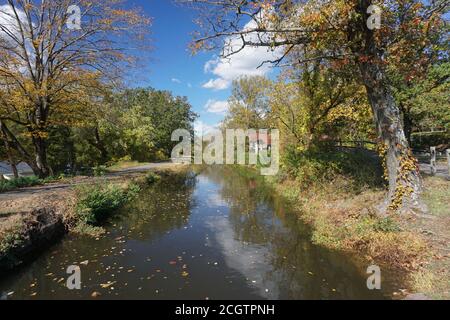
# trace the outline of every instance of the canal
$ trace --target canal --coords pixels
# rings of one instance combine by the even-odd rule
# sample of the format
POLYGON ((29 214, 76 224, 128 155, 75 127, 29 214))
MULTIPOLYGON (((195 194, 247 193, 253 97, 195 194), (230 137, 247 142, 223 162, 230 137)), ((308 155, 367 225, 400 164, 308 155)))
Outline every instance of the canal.
POLYGON ((221 168, 207 168, 197 173, 191 172, 168 179, 164 179, 158 184, 143 191, 140 197, 116 213, 105 225, 107 232, 104 236, 97 238, 69 235, 49 249, 36 260, 0 281, 0 294, 9 299, 133 299, 377 299, 390 298, 394 285, 388 274, 383 274, 383 289, 372 291, 367 289, 366 265, 356 262, 354 258, 344 254, 327 250, 311 243, 309 228, 303 224, 287 203, 259 179, 227 167, 221 168), (66 285, 67 269, 71 264, 81 267, 82 290, 69 290, 66 285))

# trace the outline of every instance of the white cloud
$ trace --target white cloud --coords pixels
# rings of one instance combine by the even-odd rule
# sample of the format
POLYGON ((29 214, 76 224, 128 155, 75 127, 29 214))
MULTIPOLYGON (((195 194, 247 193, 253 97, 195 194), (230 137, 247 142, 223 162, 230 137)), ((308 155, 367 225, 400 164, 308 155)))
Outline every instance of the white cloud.
MULTIPOLYGON (((268 49, 264 47, 255 47, 247 46, 241 50, 242 42, 241 37, 229 37, 224 40, 226 44, 224 53, 237 52, 228 58, 218 58, 212 59, 205 63, 204 68, 204 73, 211 73, 217 77, 210 80, 203 85, 204 88, 218 90, 223 90, 229 88, 233 80, 245 75, 250 76, 262 76, 267 75, 271 69, 269 62, 261 66, 262 62, 275 60, 282 56, 282 47, 275 50, 268 49)), ((255 32, 246 36, 246 40, 257 42, 258 35, 255 32)), ((253 20, 244 26, 244 29, 254 28, 256 25, 253 20)))
POLYGON ((206 111, 212 113, 222 113, 222 114, 228 111, 229 105, 227 101, 219 101, 211 99, 206 103, 205 107, 206 111))
POLYGON ((181 82, 182 81, 176 78, 172 78, 171 80, 172 82, 180 84, 181 82))
MULTIPOLYGON (((18 72, 25 74, 30 73, 30 67, 33 71, 35 68, 35 55, 30 34, 30 30, 36 27, 33 22, 30 24, 26 15, 25 12, 16 6, 14 7, 9 4, 0 5, 0 24, 1 28, 0 33, 0 41, 4 47, 8 47, 9 53, 14 52, 14 56, 17 60, 17 64, 6 66, 11 69, 16 68, 18 72), (27 57, 25 58, 22 51, 22 46, 18 45, 17 41, 21 42, 23 41, 27 52, 27 57), (24 40, 21 39, 23 34, 24 40)), ((46 55, 44 51, 44 57, 42 58, 46 59, 46 55)))
MULTIPOLYGON (((229 217, 220 215, 211 216, 206 218, 206 223, 217 243, 217 248, 223 257, 227 267, 237 271, 250 281, 252 286, 263 297, 270 299, 279 299, 281 294, 279 286, 280 279, 285 279, 286 275, 283 269, 273 269, 270 262, 270 258, 272 254, 268 248, 251 242, 246 242, 240 241, 241 237, 236 231, 235 225, 233 226, 229 217)), ((219 209, 221 204, 214 205, 219 209)), ((274 230, 272 231, 282 232, 282 230, 274 230)))
POLYGON ((194 130, 197 136, 204 136, 208 134, 219 130, 219 124, 211 125, 209 125, 200 120, 196 120, 194 124, 194 130))
POLYGON ((227 89, 230 86, 231 82, 230 80, 226 80, 221 78, 216 78, 218 79, 211 79, 201 87, 208 89, 221 90, 227 89))

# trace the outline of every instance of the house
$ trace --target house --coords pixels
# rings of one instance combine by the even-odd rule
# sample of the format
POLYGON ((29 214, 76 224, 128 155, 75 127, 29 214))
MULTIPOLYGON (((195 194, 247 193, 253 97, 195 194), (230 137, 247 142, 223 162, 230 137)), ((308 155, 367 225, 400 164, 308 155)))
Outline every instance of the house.
POLYGON ((250 151, 252 151, 256 153, 260 151, 266 151, 264 150, 270 151, 271 149, 271 136, 269 133, 263 134, 260 132, 252 132, 254 133, 249 133, 249 147, 250 151))
MULTIPOLYGON (((9 163, 7 162, 0 162, 0 175, 2 175, 4 179, 10 180, 14 178, 14 175, 11 167, 9 163)), ((33 171, 29 165, 23 162, 20 163, 16 165, 19 175, 20 176, 31 176, 34 174, 33 171)))

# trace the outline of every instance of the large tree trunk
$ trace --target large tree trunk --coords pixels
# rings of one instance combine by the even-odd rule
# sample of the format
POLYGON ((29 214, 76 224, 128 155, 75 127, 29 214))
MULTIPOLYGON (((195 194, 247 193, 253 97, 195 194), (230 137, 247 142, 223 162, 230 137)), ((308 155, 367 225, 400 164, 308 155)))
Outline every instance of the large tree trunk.
POLYGON ((410 146, 411 146, 412 141, 411 136, 412 138, 413 123, 413 119, 412 121, 411 116, 408 110, 403 109, 403 119, 405 134, 407 140, 410 146))
POLYGON ((46 178, 51 175, 51 170, 48 164, 47 157, 47 143, 46 139, 39 136, 34 136, 32 139, 34 147, 35 153, 35 163, 32 167, 34 174, 40 178, 46 178))
POLYGON ((371 0, 359 0, 357 9, 361 15, 361 20, 355 25, 350 37, 354 42, 353 50, 357 57, 357 61, 373 112, 376 125, 383 149, 382 154, 385 159, 385 174, 389 184, 389 191, 387 199, 380 208, 384 214, 390 209, 396 211, 407 211, 413 208, 424 209, 419 199, 422 189, 422 184, 419 167, 417 161, 413 156, 406 137, 400 111, 391 91, 384 67, 385 63, 385 56, 383 49, 379 48, 375 36, 376 30, 370 30, 367 25, 368 16, 367 9, 371 4, 371 0))
POLYGON ((13 132, 10 131, 5 122, 0 121, 0 130, 5 136, 8 142, 9 146, 18 152, 22 159, 24 161, 31 167, 35 175, 45 179, 50 174, 50 170, 47 165, 46 148, 46 141, 39 137, 32 139, 35 150, 36 156, 34 157, 30 154, 27 151, 16 137, 13 132), (40 169, 47 167, 47 170, 40 169), (44 143, 42 149, 42 142, 44 143), (37 155, 40 154, 40 156, 37 155))
POLYGON ((377 128, 384 150, 382 154, 384 157, 389 185, 389 190, 388 197, 382 209, 384 211, 389 208, 394 210, 401 209, 409 209, 420 205, 419 198, 422 188, 421 179, 417 161, 413 156, 406 138, 401 118, 400 111, 395 102, 393 96, 385 82, 383 70, 375 64, 365 63, 361 65, 361 70, 367 91, 370 104, 371 104, 377 128))
POLYGON ((13 174, 14 178, 17 179, 19 178, 19 175, 16 164, 13 160, 14 159, 10 158, 10 164, 13 174))
POLYGON ((97 126, 94 130, 95 138, 95 144, 96 148, 100 151, 101 155, 101 160, 103 164, 107 162, 109 158, 108 152, 105 146, 104 145, 102 140, 100 136, 100 133, 97 126))

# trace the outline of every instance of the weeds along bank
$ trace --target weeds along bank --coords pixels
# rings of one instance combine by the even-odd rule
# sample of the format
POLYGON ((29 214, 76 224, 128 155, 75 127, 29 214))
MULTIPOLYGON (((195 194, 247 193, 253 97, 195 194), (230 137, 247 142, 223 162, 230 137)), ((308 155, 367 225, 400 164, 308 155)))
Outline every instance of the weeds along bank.
POLYGON ((77 186, 61 195, 58 201, 48 204, 36 204, 42 207, 23 212, 0 213, 0 273, 10 270, 35 257, 41 251, 58 240, 67 232, 71 232, 86 236, 100 236, 103 232, 102 223, 117 210, 136 197, 142 189, 162 181, 169 176, 183 173, 186 168, 176 168, 163 169, 136 177, 121 180, 120 182, 108 180, 104 178, 95 178, 92 182, 77 186))
MULTIPOLYGON (((379 216, 376 207, 385 200, 386 190, 381 162, 376 154, 361 150, 351 150, 325 153, 317 151, 299 152, 293 150, 286 152, 282 161, 282 169, 277 176, 264 178, 279 194, 283 195, 294 207, 303 221, 312 227, 311 241, 315 244, 334 250, 340 250, 354 253, 366 261, 398 270, 400 274, 404 274, 410 292, 424 292, 430 296, 443 298, 450 288, 448 280, 444 275, 435 273, 443 269, 437 270, 433 257, 435 253, 421 231, 412 227, 410 220, 421 220, 416 214, 402 215, 393 212, 386 216, 379 216)), ((439 215, 439 208, 435 204, 445 202, 450 196, 449 181, 437 183, 430 178, 425 178, 426 191, 423 198, 429 205, 431 215, 439 215), (438 202, 434 197, 440 197, 438 202), (443 191, 443 183, 446 187, 443 191)))

